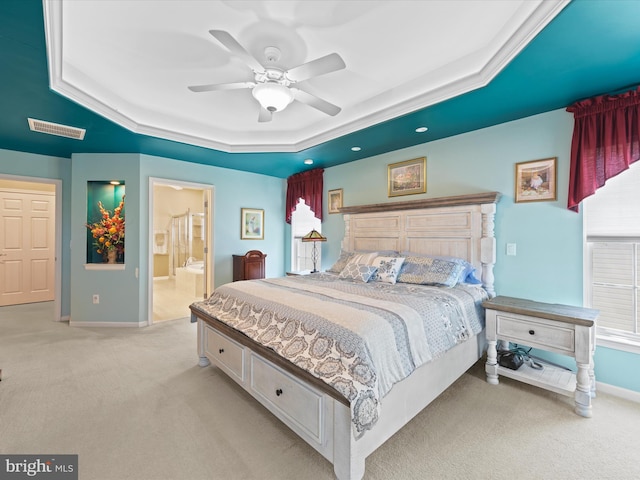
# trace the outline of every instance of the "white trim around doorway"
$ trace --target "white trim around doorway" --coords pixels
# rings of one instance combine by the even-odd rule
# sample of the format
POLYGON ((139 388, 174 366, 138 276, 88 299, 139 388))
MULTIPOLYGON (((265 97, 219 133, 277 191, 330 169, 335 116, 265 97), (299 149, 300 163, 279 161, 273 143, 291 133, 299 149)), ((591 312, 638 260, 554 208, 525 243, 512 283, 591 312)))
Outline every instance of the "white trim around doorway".
POLYGON ((156 177, 149 177, 149 190, 148 194, 149 198, 148 241, 148 269, 147 276, 148 280, 147 285, 147 325, 153 325, 153 266, 154 268, 153 248, 154 186, 171 186, 175 188, 179 187, 203 190, 208 192, 208 207, 206 211, 206 223, 208 227, 207 238, 207 250, 205 258, 207 275, 206 282, 206 290, 210 293, 214 284, 214 267, 213 263, 214 253, 214 240, 213 236, 214 216, 213 214, 215 189, 213 185, 156 177))

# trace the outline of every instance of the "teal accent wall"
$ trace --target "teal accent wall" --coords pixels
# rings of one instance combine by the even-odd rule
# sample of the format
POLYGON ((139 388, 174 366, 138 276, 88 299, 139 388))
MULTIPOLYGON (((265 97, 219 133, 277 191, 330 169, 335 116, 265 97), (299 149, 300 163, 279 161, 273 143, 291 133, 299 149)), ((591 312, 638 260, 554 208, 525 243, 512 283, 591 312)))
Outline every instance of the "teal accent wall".
POLYGON ((141 191, 134 187, 139 184, 140 170, 139 154, 73 154, 72 160, 71 253, 71 304, 70 321, 81 323, 87 322, 108 323, 143 323, 148 319, 140 317, 139 302, 146 302, 146 292, 141 291, 139 278, 136 278, 136 269, 140 264, 140 235, 142 220, 148 218, 140 209, 141 191), (126 186, 135 186, 126 189, 126 250, 124 270, 89 270, 85 268, 87 261, 87 232, 86 223, 88 216, 89 194, 89 182, 107 182, 115 179, 123 181, 126 186), (100 304, 93 304, 92 297, 95 293, 100 296, 100 304))
POLYGON ((115 322, 144 323, 148 320, 149 258, 149 219, 152 214, 149 209, 149 181, 151 177, 210 185, 214 186, 212 236, 213 242, 215 286, 232 281, 232 254, 245 254, 247 250, 257 249, 267 254, 266 275, 272 277, 284 275, 284 253, 282 247, 284 243, 284 202, 286 181, 274 177, 144 155, 84 154, 73 156, 73 218, 80 224, 87 214, 86 185, 89 180, 108 180, 115 176, 125 182, 127 188, 126 207, 127 232, 125 269, 113 271, 85 270, 82 257, 73 252, 72 273, 72 322, 115 322), (240 210, 244 207, 265 209, 265 240, 240 240, 240 210), (100 305, 91 304, 93 293, 100 294, 100 305), (118 304, 117 313, 112 307, 118 304))
MULTIPOLYGON (((232 281, 232 254, 241 254, 254 249, 267 253, 266 268, 266 277, 284 276, 284 251, 282 246, 285 242, 284 221, 284 200, 286 192, 286 180, 263 175, 178 161, 172 159, 141 155, 141 178, 140 189, 144 195, 143 206, 148 212, 149 186, 149 177, 192 182, 214 186, 213 211, 213 225, 214 253, 215 287, 232 281), (265 209, 264 240, 240 240, 241 208, 265 209)), ((144 229, 146 234, 148 226, 145 222, 144 229)))
MULTIPOLYGON (((343 205, 348 206, 493 191, 503 193, 497 208, 495 233, 497 242, 497 261, 494 271, 497 294, 572 305, 582 305, 583 295, 582 271, 583 253, 582 214, 566 210, 573 117, 562 109, 460 135, 325 169, 324 182, 325 194, 329 190, 343 187, 343 205), (557 200, 548 202, 514 203, 515 163, 557 157, 557 200), (423 156, 427 158, 427 193, 393 198, 387 197, 387 164, 423 156), (506 256, 506 243, 516 243, 517 256, 506 256)), ((598 346, 595 358, 597 380, 640 393, 640 355, 598 346)), ((339 255, 344 229, 342 214, 328 214, 325 204, 323 230, 328 239, 323 245, 323 269, 329 268, 339 255)))
POLYGON ((70 267, 71 197, 71 159, 58 157, 26 153, 9 150, 0 149, 0 173, 14 176, 62 180, 62 235, 61 256, 59 260, 61 264, 61 317, 68 317, 70 310, 70 267))

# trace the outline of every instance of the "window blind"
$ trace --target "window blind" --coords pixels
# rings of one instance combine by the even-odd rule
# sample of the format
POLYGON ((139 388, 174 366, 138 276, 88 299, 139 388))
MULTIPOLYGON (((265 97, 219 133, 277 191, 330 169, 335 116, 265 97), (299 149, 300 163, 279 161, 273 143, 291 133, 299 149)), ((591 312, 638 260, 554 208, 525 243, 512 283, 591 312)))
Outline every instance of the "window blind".
POLYGON ((588 306, 600 310, 598 321, 598 331, 602 334, 618 336, 625 339, 630 335, 640 341, 640 188, 640 169, 637 162, 627 170, 610 180, 592 196, 584 200, 584 228, 586 239, 585 291, 588 306))

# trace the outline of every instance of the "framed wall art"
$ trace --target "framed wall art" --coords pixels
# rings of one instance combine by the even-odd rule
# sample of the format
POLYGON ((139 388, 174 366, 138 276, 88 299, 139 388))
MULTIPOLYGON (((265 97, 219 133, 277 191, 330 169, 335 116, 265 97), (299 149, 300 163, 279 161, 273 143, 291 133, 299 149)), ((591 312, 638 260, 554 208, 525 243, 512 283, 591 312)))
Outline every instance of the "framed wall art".
POLYGON ((516 163, 515 168, 515 203, 539 201, 555 201, 557 197, 557 157, 538 160, 516 163))
POLYGON ((241 208, 241 239, 254 240, 264 240, 264 209, 241 208))
POLYGON ((426 193, 426 156, 414 159, 388 165, 388 196, 390 197, 414 194, 426 193))
POLYGON ((339 209, 343 206, 343 189, 328 190, 328 210, 329 214, 339 213, 339 209))

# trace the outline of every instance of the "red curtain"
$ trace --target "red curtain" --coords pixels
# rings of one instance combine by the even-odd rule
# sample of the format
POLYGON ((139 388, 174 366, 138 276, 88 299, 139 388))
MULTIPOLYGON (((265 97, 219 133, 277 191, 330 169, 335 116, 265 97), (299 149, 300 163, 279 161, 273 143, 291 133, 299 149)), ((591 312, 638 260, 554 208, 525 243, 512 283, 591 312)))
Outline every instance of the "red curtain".
POLYGON ((323 169, 315 169, 290 176, 288 180, 286 200, 286 222, 291 224, 291 218, 292 214, 295 209, 300 198, 304 199, 305 203, 309 206, 314 213, 316 218, 322 220, 323 192, 323 169))
POLYGON ((630 164, 640 159, 640 86, 636 89, 619 95, 604 95, 577 102, 566 109, 574 114, 575 121, 572 141, 568 208, 577 212, 581 201, 591 195, 609 179, 629 168, 630 164))

